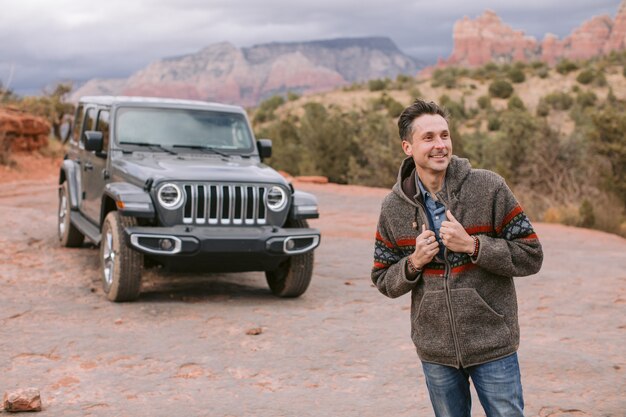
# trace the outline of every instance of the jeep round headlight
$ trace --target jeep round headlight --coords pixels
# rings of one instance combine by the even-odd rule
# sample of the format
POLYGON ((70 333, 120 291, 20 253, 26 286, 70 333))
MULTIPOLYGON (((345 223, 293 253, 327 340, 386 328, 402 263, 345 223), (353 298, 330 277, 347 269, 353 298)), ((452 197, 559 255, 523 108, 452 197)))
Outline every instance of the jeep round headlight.
POLYGON ((179 207, 182 202, 183 196, 180 187, 175 184, 167 183, 160 187, 157 194, 158 200, 161 206, 167 209, 174 209, 179 207))
POLYGON ((276 186, 272 186, 269 190, 267 194, 267 205, 270 210, 274 211, 278 211, 282 210, 285 206, 287 202, 287 197, 285 191, 281 188, 276 186))

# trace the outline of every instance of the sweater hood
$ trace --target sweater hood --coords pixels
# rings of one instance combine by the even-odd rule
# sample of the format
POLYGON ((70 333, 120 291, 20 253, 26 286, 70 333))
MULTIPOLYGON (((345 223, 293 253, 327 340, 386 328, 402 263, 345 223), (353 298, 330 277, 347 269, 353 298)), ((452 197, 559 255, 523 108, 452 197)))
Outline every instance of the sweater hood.
MULTIPOLYGON (((449 200, 457 194, 466 178, 470 173, 472 167, 468 159, 463 158, 453 155, 446 171, 444 191, 446 200, 449 200)), ((415 205, 414 197, 417 192, 415 188, 415 163, 412 157, 409 156, 403 160, 398 175, 397 180, 392 189, 399 197, 413 205, 415 205)))

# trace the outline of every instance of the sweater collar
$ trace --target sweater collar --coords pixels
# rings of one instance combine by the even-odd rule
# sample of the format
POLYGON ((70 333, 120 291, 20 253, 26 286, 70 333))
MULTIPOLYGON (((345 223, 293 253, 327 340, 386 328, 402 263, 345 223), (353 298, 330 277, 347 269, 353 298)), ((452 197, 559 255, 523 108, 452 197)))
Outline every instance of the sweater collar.
MULTIPOLYGON (((448 201, 457 194, 471 169, 471 165, 467 159, 458 157, 454 154, 446 171, 445 181, 443 189, 436 196, 448 201)), ((392 190, 403 199, 414 205, 415 205, 415 195, 421 201, 421 194, 417 188, 416 183, 416 173, 414 160, 410 157, 406 157, 403 161, 399 170, 397 181, 392 190)))

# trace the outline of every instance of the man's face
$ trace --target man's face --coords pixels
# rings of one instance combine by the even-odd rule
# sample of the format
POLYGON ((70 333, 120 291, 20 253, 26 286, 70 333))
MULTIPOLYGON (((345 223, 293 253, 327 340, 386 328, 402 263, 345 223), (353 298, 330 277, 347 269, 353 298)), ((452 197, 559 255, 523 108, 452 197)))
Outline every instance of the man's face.
POLYGON ((418 174, 423 173, 435 174, 445 172, 448 166, 452 156, 452 144, 448 124, 441 115, 423 114, 414 120, 412 124, 412 142, 404 141, 402 143, 403 150, 407 156, 412 156, 415 163, 418 174))

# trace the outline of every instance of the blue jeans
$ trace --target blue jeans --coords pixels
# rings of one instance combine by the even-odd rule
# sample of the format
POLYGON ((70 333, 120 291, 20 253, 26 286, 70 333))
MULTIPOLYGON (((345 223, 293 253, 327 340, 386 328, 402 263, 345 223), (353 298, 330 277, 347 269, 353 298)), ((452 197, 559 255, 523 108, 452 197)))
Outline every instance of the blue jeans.
POLYGON ((523 417, 523 410, 524 406, 522 392, 521 378, 517 354, 513 354, 504 358, 467 368, 458 369, 447 366, 423 362, 422 364, 431 401, 436 417, 471 417, 471 399, 469 377, 473 381, 477 393, 487 417, 523 417))

